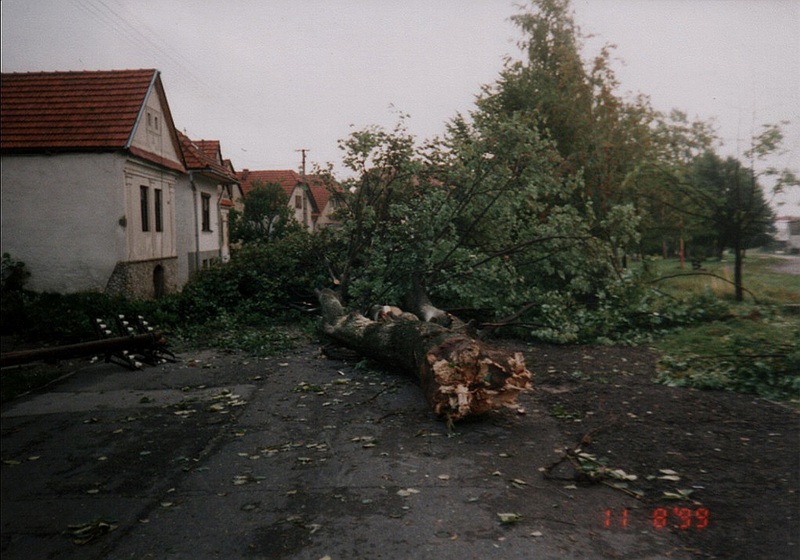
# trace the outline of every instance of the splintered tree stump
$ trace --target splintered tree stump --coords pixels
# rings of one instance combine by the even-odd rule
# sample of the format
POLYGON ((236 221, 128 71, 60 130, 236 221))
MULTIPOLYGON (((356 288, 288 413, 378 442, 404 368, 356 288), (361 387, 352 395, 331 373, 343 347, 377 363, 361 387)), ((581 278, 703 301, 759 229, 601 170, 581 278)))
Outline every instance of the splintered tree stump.
POLYGON ((455 421, 503 407, 516 407, 518 394, 531 388, 531 374, 526 368, 522 354, 494 348, 464 334, 435 323, 420 321, 406 315, 396 319, 374 321, 358 313, 346 313, 334 292, 325 289, 318 294, 323 314, 322 331, 341 344, 390 367, 398 367, 417 376, 433 412, 449 421, 455 421))

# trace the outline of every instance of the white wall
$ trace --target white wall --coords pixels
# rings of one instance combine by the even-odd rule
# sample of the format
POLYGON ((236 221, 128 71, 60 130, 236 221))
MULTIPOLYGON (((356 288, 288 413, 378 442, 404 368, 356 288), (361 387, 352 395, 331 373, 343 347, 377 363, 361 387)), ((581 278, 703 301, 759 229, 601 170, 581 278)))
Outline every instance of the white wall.
POLYGON ((117 262, 127 257, 126 228, 120 222, 125 215, 125 186, 123 182, 124 156, 115 154, 62 154, 60 155, 2 156, 0 163, 2 174, 0 206, 2 230, 0 240, 0 250, 25 263, 32 275, 27 286, 33 290, 67 292, 85 290, 103 290, 117 262))
POLYGON ((175 194, 177 174, 150 165, 130 157, 126 164, 124 173, 126 230, 127 236, 127 249, 125 260, 135 261, 176 257, 175 218, 175 194), (145 232, 142 227, 142 214, 140 189, 143 186, 148 188, 148 210, 149 230, 145 232), (162 201, 162 231, 157 231, 155 218, 156 190, 161 191, 162 201))
POLYGON ((307 192, 302 186, 298 185, 293 189, 289 202, 289 206, 293 210, 296 221, 304 226, 309 230, 313 230, 313 221, 312 216, 313 212, 313 208, 307 192), (298 207, 297 202, 298 196, 300 199, 300 207, 298 207))
POLYGON ((193 173, 181 178, 176 186, 176 221, 181 225, 176 234, 177 245, 179 280, 181 284, 186 282, 195 268, 203 268, 203 261, 210 259, 218 259, 222 257, 221 247, 222 225, 220 219, 218 186, 216 182, 199 174, 193 173), (202 230, 202 195, 208 195, 210 204, 209 219, 209 230, 202 230))
POLYGON ((170 134, 171 130, 165 121, 164 113, 167 102, 160 97, 158 88, 153 88, 146 99, 144 111, 133 135, 132 145, 157 155, 173 162, 178 162, 182 160, 177 151, 170 134))

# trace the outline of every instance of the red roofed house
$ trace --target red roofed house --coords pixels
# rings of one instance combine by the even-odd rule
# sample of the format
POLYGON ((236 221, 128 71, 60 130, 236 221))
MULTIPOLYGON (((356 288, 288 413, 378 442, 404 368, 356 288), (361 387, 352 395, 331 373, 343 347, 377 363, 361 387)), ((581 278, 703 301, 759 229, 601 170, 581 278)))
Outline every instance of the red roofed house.
POLYGON ((775 222, 776 233, 775 238, 780 244, 782 249, 792 254, 796 254, 800 253, 800 217, 794 216, 778 216, 775 222))
POLYGON ((309 230, 314 230, 313 216, 318 210, 307 184, 298 173, 292 170, 253 170, 245 169, 236 175, 241 183, 246 205, 246 196, 258 185, 266 185, 271 183, 280 185, 289 198, 289 205, 294 211, 295 219, 309 230))
POLYGON ((192 141, 184 134, 178 131, 188 176, 189 188, 178 189, 176 209, 178 223, 192 226, 177 228, 177 244, 180 250, 178 263, 179 277, 187 278, 195 271, 217 260, 226 262, 230 257, 229 241, 228 214, 243 198, 241 189, 230 162, 222 158, 219 140, 192 141))
POLYGON ((314 230, 335 224, 333 214, 339 204, 341 197, 338 193, 338 186, 334 184, 332 188, 322 177, 315 175, 306 176, 308 186, 312 196, 316 203, 318 211, 313 217, 314 223, 314 230))
MULTIPOLYGON (((205 255, 206 245, 192 243, 186 248, 184 228, 195 228, 185 222, 185 199, 192 197, 180 143, 158 70, 139 70, 2 74, 0 147, 2 167, 2 224, 1 251, 25 263, 32 274, 28 285, 33 290, 67 292, 94 290, 125 294, 136 297, 154 297, 179 289, 187 278, 178 261, 195 251, 205 255)), ((232 178, 203 163, 189 173, 198 185, 212 175, 214 182, 229 184, 232 178)), ((205 192, 205 186, 198 186, 198 193, 205 192)))
POLYGON ((289 198, 289 205, 294 211, 295 219, 309 230, 314 231, 320 228, 333 223, 332 214, 336 207, 336 197, 332 195, 323 179, 315 175, 303 176, 292 170, 253 170, 245 169, 236 175, 241 183, 246 203, 246 196, 258 184, 265 185, 269 183, 279 184, 284 190, 289 198))

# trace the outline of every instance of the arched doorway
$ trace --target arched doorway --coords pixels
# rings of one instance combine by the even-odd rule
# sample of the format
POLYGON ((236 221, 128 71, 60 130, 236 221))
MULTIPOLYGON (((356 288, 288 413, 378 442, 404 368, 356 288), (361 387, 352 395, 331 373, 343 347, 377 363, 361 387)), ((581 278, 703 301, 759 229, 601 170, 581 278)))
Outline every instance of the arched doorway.
POLYGON ((163 265, 158 265, 154 268, 153 275, 153 291, 155 299, 159 299, 165 295, 165 273, 163 265))

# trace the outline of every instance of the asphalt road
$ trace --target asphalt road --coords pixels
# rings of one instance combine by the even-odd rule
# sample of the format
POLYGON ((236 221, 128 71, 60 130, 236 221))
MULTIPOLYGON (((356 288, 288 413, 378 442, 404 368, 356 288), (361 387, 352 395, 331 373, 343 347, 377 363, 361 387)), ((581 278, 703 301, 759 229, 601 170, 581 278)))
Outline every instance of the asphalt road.
POLYGON ((778 264, 773 267, 776 271, 786 274, 796 275, 800 275, 800 256, 791 256, 787 255, 782 257, 782 262, 778 264))
POLYGON ((537 409, 532 396, 524 396, 525 415, 510 411, 458 426, 457 435, 450 437, 443 423, 431 415, 418 387, 408 378, 369 371, 321 358, 312 346, 289 355, 261 361, 211 352, 181 356, 181 361, 133 372, 108 364, 87 365, 45 392, 29 395, 2 406, 2 553, 4 560, 281 558, 290 559, 572 559, 585 558, 678 559, 690 557, 669 533, 640 530, 618 531, 603 529, 601 512, 585 506, 580 495, 619 511, 638 507, 633 499, 600 485, 574 492, 543 480, 537 467, 553 461, 561 451, 557 420, 537 409))

